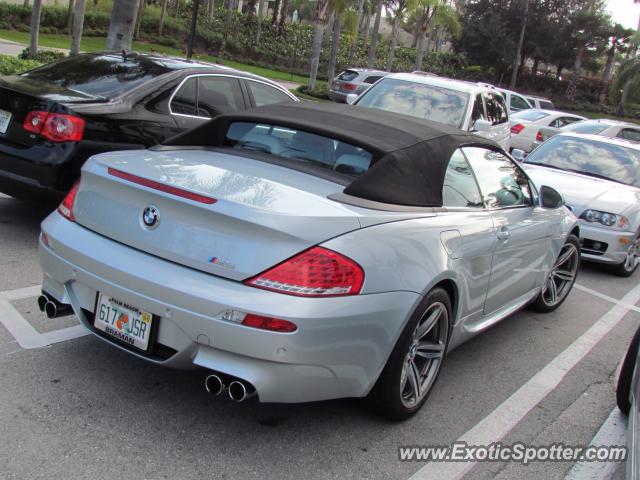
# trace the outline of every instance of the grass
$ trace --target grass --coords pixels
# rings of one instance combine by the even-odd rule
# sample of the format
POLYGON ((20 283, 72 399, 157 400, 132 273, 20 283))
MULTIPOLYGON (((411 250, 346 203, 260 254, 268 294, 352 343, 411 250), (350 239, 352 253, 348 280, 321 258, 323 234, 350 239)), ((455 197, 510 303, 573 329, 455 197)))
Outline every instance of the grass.
MULTIPOLYGON (((307 83, 307 78, 299 75, 295 75, 285 72, 241 63, 225 59, 224 64, 226 66, 272 79, 300 83, 307 83)), ((185 52, 179 49, 160 45, 134 41, 131 48, 135 51, 147 53, 151 52, 174 56, 185 57, 185 52)), ((69 36, 65 35, 47 34, 39 34, 39 43, 41 47, 64 49, 69 49, 71 40, 69 36)), ((106 46, 106 37, 83 37, 81 43, 81 50, 88 52, 105 50, 106 46)), ((10 30, 0 30, 0 38, 11 41, 27 45, 29 42, 29 33, 10 30)), ((194 55, 194 59, 210 62, 215 62, 216 58, 210 55, 194 55)))

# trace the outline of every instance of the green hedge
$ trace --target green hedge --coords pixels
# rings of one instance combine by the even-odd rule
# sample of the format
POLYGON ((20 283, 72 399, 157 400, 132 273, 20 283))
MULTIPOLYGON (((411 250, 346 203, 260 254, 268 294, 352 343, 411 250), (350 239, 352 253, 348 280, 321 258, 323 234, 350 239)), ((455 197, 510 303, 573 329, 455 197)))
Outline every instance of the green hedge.
POLYGON ((26 71, 38 67, 42 63, 35 60, 26 60, 11 56, 4 55, 0 55, 0 75, 11 75, 21 73, 26 71))

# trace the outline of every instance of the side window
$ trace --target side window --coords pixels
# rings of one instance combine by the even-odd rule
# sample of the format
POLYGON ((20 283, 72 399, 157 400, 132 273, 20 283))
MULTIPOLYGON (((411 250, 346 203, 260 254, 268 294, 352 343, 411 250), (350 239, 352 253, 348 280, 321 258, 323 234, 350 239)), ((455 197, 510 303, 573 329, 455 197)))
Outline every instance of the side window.
POLYGON ((524 98, 517 95, 512 94, 511 97, 511 108, 513 111, 517 111, 531 108, 527 102, 524 98))
POLYGON ((293 100, 285 93, 274 87, 255 81, 247 80, 247 84, 253 96, 256 106, 260 106, 283 102, 289 102, 293 100))
POLYGON ((508 117, 506 105, 504 99, 501 95, 494 93, 485 93, 485 97, 487 113, 487 119, 494 125, 502 124, 508 122, 508 117))
POLYGON ((630 140, 636 142, 640 142, 640 130, 630 129, 631 128, 626 128, 621 130, 617 136, 624 139, 630 140))
POLYGON ((475 98, 472 112, 471 125, 472 127, 477 120, 481 119, 485 120, 487 119, 483 103, 482 95, 477 94, 475 98))
POLYGON ((482 208, 483 202, 472 171, 466 159, 459 148, 452 156, 447 167, 444 180, 442 194, 444 207, 477 207, 482 208))
POLYGON ((506 156, 498 152, 478 147, 464 147, 463 151, 475 174, 483 196, 484 204, 487 208, 499 208, 532 205, 531 194, 528 178, 519 167, 506 156))
POLYGON ((197 116, 196 93, 197 95, 197 82, 196 78, 190 78, 181 85, 171 101, 170 108, 173 113, 186 115, 197 116))
POLYGON ((197 102, 198 116, 212 118, 219 114, 242 109, 244 105, 240 88, 239 81, 235 78, 230 77, 200 76, 198 79, 198 87, 197 102))
POLYGON ((549 101, 544 100, 540 100, 540 107, 541 109, 554 110, 555 108, 553 104, 549 101))
POLYGON ((370 76, 364 79, 364 83, 371 84, 375 83, 377 81, 381 78, 383 78, 380 76, 370 76))
POLYGON ((578 119, 576 119, 572 117, 559 117, 550 123, 549 125, 558 128, 560 128, 575 122, 578 119))

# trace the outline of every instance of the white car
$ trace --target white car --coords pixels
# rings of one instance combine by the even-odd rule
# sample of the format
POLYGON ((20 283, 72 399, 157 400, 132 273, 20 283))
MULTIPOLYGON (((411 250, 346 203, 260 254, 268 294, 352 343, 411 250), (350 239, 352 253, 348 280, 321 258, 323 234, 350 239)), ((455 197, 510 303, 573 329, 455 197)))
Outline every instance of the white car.
POLYGON ((531 109, 519 112, 513 114, 510 118, 511 144, 511 149, 519 149, 527 153, 535 148, 534 142, 543 140, 540 131, 541 127, 554 127, 559 128, 585 119, 584 117, 569 113, 557 111, 536 109, 531 109))
POLYGON ((495 141, 508 151, 510 147, 509 113, 504 97, 492 87, 464 81, 455 80, 447 78, 404 73, 400 73, 387 76, 377 82, 358 97, 354 95, 347 98, 347 102, 358 106, 395 112, 429 120, 478 134, 478 135, 495 141))
POLYGON ((614 138, 619 138, 640 143, 640 125, 627 122, 622 122, 609 119, 599 119, 595 120, 587 120, 575 123, 558 128, 554 126, 541 128, 540 133, 542 138, 537 138, 537 144, 541 143, 553 136, 559 133, 568 132, 591 134, 614 138))
POLYGON ((555 110, 555 107, 551 100, 544 97, 532 96, 527 96, 526 99, 531 104, 533 108, 540 109, 555 110))

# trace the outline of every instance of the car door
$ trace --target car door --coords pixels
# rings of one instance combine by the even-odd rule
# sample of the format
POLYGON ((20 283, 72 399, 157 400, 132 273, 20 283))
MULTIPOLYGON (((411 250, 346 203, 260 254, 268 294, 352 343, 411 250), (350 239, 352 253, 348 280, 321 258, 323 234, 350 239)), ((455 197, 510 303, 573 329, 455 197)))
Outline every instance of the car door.
POLYGON ((488 288, 496 239, 491 211, 484 208, 482 197, 473 173, 467 160, 461 150, 457 149, 452 156, 446 169, 442 192, 443 206, 446 210, 443 221, 447 228, 441 234, 441 240, 451 258, 457 262, 456 270, 461 273, 459 277, 461 291, 465 296, 465 302, 461 302, 459 316, 464 322, 473 321, 482 316, 486 295, 488 288))
POLYGON ((528 101, 523 97, 514 94, 510 94, 510 99, 509 112, 512 113, 523 110, 532 108, 528 101))
POLYGON ((510 146, 510 128, 507 107, 503 96, 496 92, 485 92, 483 95, 486 108, 487 118, 492 124, 491 130, 484 136, 499 143, 505 150, 509 150, 510 146))
POLYGON ((517 164, 501 152, 479 147, 464 147, 463 151, 473 170, 481 191, 485 208, 491 211, 496 242, 493 254, 490 278, 484 309, 485 314, 490 314, 509 304, 530 294, 541 284, 541 280, 547 269, 549 261, 552 226, 548 213, 536 205, 535 192, 527 176, 517 164))

